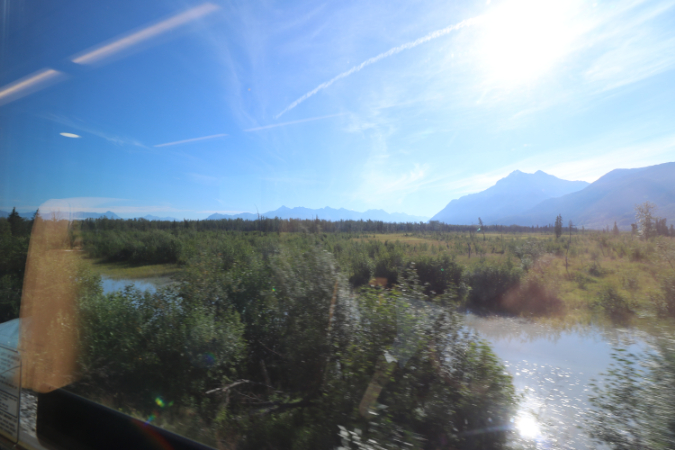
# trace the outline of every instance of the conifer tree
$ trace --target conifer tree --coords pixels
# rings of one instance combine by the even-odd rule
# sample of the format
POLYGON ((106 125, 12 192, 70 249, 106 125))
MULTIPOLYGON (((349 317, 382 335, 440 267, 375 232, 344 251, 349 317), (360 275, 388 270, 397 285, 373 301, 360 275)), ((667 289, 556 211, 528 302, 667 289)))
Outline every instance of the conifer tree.
POLYGON ((11 212, 7 219, 10 224, 11 230, 12 235, 16 237, 21 233, 23 219, 20 216, 15 207, 14 207, 11 212))
POLYGON ((560 238, 562 234, 563 228, 562 216, 559 214, 556 218, 555 224, 555 228, 554 229, 556 238, 560 238))

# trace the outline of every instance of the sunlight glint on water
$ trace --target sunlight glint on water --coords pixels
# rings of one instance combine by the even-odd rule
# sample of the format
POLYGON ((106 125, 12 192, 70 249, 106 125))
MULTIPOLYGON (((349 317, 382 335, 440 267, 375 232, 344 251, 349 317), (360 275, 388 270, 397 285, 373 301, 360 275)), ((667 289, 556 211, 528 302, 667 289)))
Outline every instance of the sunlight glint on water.
POLYGON ((468 314, 466 318, 466 324, 489 342, 497 356, 501 358, 513 379, 517 392, 523 396, 514 424, 513 440, 526 445, 534 444, 538 448, 563 449, 592 449, 605 447, 595 445, 584 432, 589 404, 588 397, 592 380, 600 380, 611 362, 611 354, 614 347, 622 347, 638 354, 647 347, 639 332, 615 328, 603 329, 596 327, 577 327, 572 330, 564 330, 515 318, 496 317, 486 318, 468 314))

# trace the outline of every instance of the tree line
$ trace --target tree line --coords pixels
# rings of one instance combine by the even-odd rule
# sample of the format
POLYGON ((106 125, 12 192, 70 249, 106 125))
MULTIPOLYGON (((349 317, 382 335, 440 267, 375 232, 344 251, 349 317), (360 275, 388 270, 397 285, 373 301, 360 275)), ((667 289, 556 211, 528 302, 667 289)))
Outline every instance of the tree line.
POLYGON ((548 225, 544 226, 492 225, 454 225, 442 223, 438 221, 422 222, 388 222, 368 220, 345 220, 333 221, 321 219, 286 219, 261 217, 255 220, 235 219, 202 220, 164 221, 149 221, 145 219, 111 219, 105 217, 94 219, 88 219, 81 221, 82 231, 112 230, 162 230, 169 231, 181 229, 191 229, 197 231, 229 231, 293 233, 372 233, 381 234, 453 232, 468 233, 475 233, 479 227, 484 231, 495 233, 529 233, 534 232, 551 233, 554 228, 548 225))

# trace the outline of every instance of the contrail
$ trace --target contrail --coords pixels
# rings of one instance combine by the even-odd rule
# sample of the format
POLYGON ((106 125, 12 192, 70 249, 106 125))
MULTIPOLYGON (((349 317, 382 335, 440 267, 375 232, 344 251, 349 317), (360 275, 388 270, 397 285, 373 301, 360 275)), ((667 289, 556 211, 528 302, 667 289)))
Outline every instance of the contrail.
POLYGON ((245 132, 250 132, 264 130, 277 127, 301 123, 318 120, 335 117, 341 116, 346 113, 339 113, 335 114, 323 116, 304 119, 287 122, 258 127, 246 129, 242 130, 245 132))
POLYGON ((155 145, 156 148, 182 144, 187 143, 205 140, 211 139, 228 136, 228 134, 215 134, 217 135, 212 135, 194 138, 183 140, 166 143, 155 145))
POLYGON ((352 74, 359 71, 368 66, 380 60, 405 50, 413 48, 419 45, 440 37, 462 28, 474 25, 479 22, 483 17, 478 17, 465 20, 459 23, 431 33, 423 37, 416 40, 391 49, 367 60, 345 72, 341 73, 330 80, 321 84, 311 91, 299 98, 274 117, 276 119, 317 93, 322 90, 330 86, 335 82, 352 74))

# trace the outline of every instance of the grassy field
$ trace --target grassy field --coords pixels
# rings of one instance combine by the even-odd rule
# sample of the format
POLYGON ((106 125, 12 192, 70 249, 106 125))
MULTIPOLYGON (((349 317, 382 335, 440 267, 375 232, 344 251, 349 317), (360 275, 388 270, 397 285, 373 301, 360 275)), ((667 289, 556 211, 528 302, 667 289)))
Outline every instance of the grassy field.
MULTIPOLYGON (((96 273, 115 279, 131 279, 176 275, 202 248, 222 248, 234 261, 250 252, 269 251, 262 248, 309 248, 319 245, 334 255, 341 270, 356 288, 364 283, 386 285, 403 275, 412 262, 424 263, 429 270, 439 273, 449 264, 459 268, 463 279, 474 291, 490 284, 499 284, 505 276, 516 280, 488 301, 488 308, 495 307, 494 312, 505 312, 500 304, 507 296, 513 304, 507 309, 507 313, 544 319, 554 316, 556 321, 562 318, 567 322, 586 322, 606 312, 625 318, 662 315, 669 301, 663 287, 675 276, 675 251, 674 238, 659 236, 644 241, 628 233, 616 234, 594 231, 577 232, 559 237, 538 232, 526 233, 475 233, 447 232, 382 234, 314 233, 220 233, 207 231, 194 234, 175 234, 173 239, 182 243, 177 258, 179 264, 149 264, 110 261, 103 258, 86 260, 96 273), (555 302, 554 308, 545 308, 533 312, 539 302, 555 302), (481 279, 480 273, 491 272, 481 279), (511 291, 521 289, 516 296, 511 291)), ((151 239, 152 231, 145 235, 138 234, 136 248, 144 249, 143 239, 151 239)))
POLYGON ((92 258, 82 257, 83 262, 96 274, 113 279, 134 279, 164 277, 170 277, 176 274, 181 270, 179 266, 175 264, 149 264, 145 265, 139 264, 131 264, 124 262, 106 262, 100 259, 97 260, 92 258))
MULTIPOLYGON (((561 301, 562 307, 553 318, 546 315, 538 315, 539 320, 553 319, 567 323, 587 322, 602 315, 603 311, 613 306, 605 303, 618 301, 624 309, 623 320, 663 316, 663 308, 668 299, 664 297, 664 284, 675 277, 675 269, 672 264, 675 248, 672 237, 656 237, 646 241, 625 233, 617 235, 606 232, 587 232, 558 238, 549 234, 531 233, 512 235, 451 233, 422 235, 404 234, 380 234, 363 236, 353 239, 364 244, 377 242, 398 244, 405 251, 406 259, 437 258, 447 255, 463 268, 465 275, 483 266, 504 267, 508 265, 522 269, 520 283, 535 281, 551 292, 561 301)), ((529 316, 528 311, 521 311, 521 315, 529 316)))

